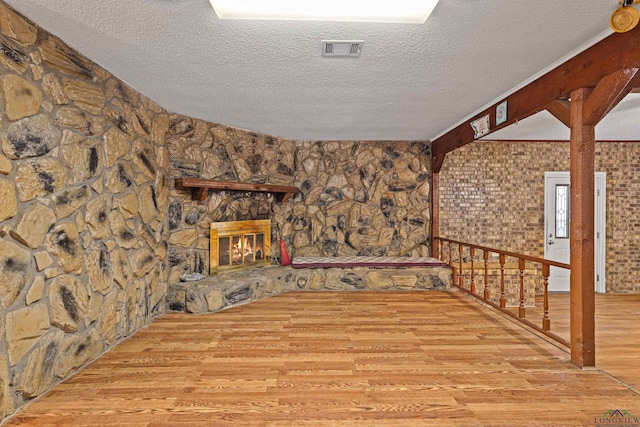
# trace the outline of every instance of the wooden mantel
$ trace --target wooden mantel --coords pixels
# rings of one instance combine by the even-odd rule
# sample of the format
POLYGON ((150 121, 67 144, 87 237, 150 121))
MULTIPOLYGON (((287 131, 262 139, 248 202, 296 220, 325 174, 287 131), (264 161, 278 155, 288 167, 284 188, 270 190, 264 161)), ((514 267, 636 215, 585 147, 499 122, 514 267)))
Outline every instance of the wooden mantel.
POLYGON ((175 179, 175 186, 179 188, 188 188, 192 189, 192 199, 201 201, 206 199, 209 189, 228 191, 259 192, 267 192, 273 194, 278 202, 286 202, 291 196, 300 191, 297 187, 267 184, 249 183, 229 181, 219 181, 206 179, 185 177, 175 179))

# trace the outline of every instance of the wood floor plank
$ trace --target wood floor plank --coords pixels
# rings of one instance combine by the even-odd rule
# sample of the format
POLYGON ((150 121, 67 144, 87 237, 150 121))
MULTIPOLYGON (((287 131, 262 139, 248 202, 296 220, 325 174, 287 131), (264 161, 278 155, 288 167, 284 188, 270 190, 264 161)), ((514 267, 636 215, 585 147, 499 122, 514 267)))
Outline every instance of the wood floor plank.
MULTIPOLYGON (((640 296, 597 300, 597 312, 608 325, 598 332, 599 342, 608 344, 599 350, 599 367, 610 366, 616 377, 631 381, 629 388, 599 370, 583 371, 570 364, 567 352, 457 292, 339 293, 289 293, 211 315, 166 314, 67 381, 28 405, 5 425, 9 426, 210 426, 436 426, 593 425, 593 418, 613 408, 623 408, 634 414, 640 414, 640 395, 632 389, 640 384, 640 374, 636 374, 640 353, 628 350, 640 345, 640 336, 628 319, 637 315, 640 296)), ((567 305, 560 294, 551 296, 559 331, 568 315, 560 309, 567 305)))

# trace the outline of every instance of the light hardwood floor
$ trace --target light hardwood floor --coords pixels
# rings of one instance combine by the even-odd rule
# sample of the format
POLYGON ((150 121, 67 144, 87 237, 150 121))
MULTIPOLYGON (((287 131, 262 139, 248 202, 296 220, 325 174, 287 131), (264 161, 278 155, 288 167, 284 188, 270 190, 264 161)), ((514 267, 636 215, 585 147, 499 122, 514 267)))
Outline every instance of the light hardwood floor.
MULTIPOLYGON (((640 326, 638 322, 640 314, 640 294, 596 294, 596 366, 611 375, 640 391, 640 326)), ((570 340, 569 293, 551 293, 549 300, 553 331, 565 339, 570 340)), ((532 319, 536 321, 542 318, 542 310, 531 311, 532 319)), ((541 307, 543 301, 539 297, 536 306, 541 307)))
MULTIPOLYGON (((581 370, 571 365, 566 352, 457 292, 369 293, 324 293, 289 293, 211 315, 166 314, 109 353, 20 412, 6 425, 105 426, 206 426, 316 426, 520 426, 594 425, 594 419, 610 409, 625 409, 633 415, 640 414, 640 395, 599 370, 581 370)), ((640 346, 640 341, 615 340, 609 347, 614 355, 622 348, 640 346)), ((617 354, 628 370, 636 369, 639 351, 632 357, 617 354)), ((627 313, 637 314, 636 299, 627 313)), ((619 317, 621 310, 614 305, 612 317, 619 317)))

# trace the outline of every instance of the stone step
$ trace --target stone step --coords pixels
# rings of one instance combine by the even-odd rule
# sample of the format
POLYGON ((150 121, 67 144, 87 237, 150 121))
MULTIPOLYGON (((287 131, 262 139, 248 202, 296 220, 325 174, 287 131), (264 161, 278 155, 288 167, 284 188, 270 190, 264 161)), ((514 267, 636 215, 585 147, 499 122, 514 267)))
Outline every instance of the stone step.
POLYGON ((369 268, 365 267, 312 269, 275 266, 269 266, 212 276, 198 281, 173 283, 169 285, 167 300, 168 310, 192 313, 207 313, 220 311, 235 306, 248 303, 267 297, 293 291, 351 291, 355 290, 392 291, 444 290, 450 289, 452 281, 452 270, 448 267, 414 268, 369 268))

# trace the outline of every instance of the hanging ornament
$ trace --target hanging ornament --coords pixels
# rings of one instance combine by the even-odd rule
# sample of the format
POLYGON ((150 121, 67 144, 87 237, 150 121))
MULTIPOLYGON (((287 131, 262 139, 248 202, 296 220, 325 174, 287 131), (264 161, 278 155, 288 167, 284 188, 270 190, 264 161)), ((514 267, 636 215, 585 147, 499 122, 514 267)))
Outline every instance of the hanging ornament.
POLYGON ((620 33, 628 32, 636 27, 640 20, 640 14, 637 9, 632 6, 632 4, 640 3, 640 0, 620 0, 619 3, 621 6, 613 12, 610 18, 610 26, 613 31, 620 33))

